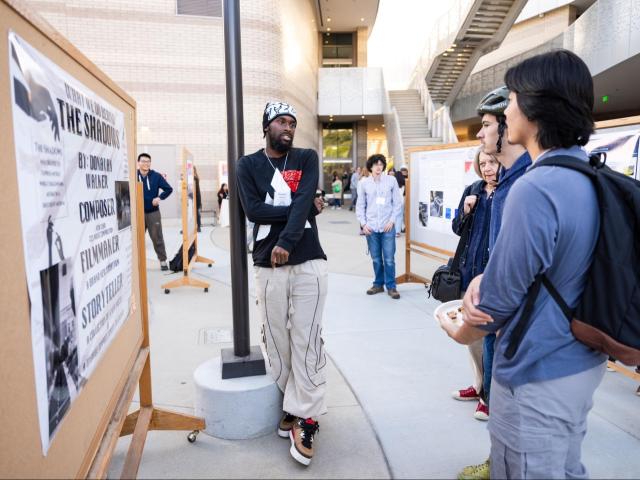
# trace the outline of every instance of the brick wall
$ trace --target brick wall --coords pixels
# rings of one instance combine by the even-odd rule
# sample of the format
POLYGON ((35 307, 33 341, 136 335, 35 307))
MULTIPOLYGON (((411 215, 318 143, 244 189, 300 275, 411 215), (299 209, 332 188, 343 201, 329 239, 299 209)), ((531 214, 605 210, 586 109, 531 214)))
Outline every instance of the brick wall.
MULTIPOLYGON (((175 0, 109 0, 35 0, 27 2, 137 101, 137 132, 139 144, 170 144, 187 147, 193 154, 200 175, 204 211, 213 210, 217 203, 215 193, 219 187, 218 162, 226 162, 226 114, 223 19, 176 15, 175 0)), ((262 111, 268 100, 284 100, 293 103, 298 112, 299 129, 296 138, 296 146, 318 148, 317 94, 318 42, 312 0, 245 0, 240 2, 243 84, 245 152, 250 153, 264 145, 261 130, 262 111)), ((176 160, 176 169, 180 164, 179 154, 176 160)))

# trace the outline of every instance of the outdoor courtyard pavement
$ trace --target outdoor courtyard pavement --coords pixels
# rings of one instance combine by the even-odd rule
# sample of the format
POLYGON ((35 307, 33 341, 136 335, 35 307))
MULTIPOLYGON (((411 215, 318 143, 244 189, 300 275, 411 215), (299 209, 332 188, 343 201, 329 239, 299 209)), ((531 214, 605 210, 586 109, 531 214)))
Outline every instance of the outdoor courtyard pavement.
MULTIPOLYGON (((328 414, 320 419, 321 428, 316 444, 317 453, 310 467, 305 469, 288 456, 289 443, 273 434, 255 440, 227 441, 200 434, 195 445, 186 442, 186 432, 151 432, 147 441, 139 475, 144 478, 453 478, 462 466, 485 461, 489 450, 489 438, 485 423, 473 419, 474 402, 456 402, 449 393, 472 383, 467 348, 450 341, 431 316, 438 303, 428 299, 421 284, 400 284, 401 300, 393 300, 385 294, 367 296, 364 291, 370 286, 372 272, 364 238, 359 235, 354 213, 345 210, 327 211, 318 217, 321 241, 329 259, 329 292, 324 315, 324 336, 331 361, 328 379, 328 414)), ((216 260, 213 268, 197 266, 193 276, 212 283, 208 294, 199 289, 177 289, 165 296, 159 285, 176 277, 160 271, 148 237, 147 244, 154 399, 156 406, 187 412, 193 412, 193 372, 199 364, 219 354, 220 348, 231 346, 231 312, 228 228, 206 226, 199 238, 200 254, 216 260)), ((583 450, 583 460, 593 478, 638 478, 640 474, 640 397, 635 395, 636 384, 619 373, 607 373, 596 395, 583 450)), ((179 241, 177 221, 164 221, 167 252, 176 252, 179 241)), ((118 475, 129 440, 123 437, 118 446, 109 476, 118 475)), ((413 260, 413 272, 428 276, 436 266, 419 257, 413 260)), ((404 237, 398 238, 397 275, 404 273, 404 237)), ((251 308, 251 344, 258 344, 259 327, 255 310, 251 308)), ((253 306, 252 271, 249 267, 250 305, 253 306)))

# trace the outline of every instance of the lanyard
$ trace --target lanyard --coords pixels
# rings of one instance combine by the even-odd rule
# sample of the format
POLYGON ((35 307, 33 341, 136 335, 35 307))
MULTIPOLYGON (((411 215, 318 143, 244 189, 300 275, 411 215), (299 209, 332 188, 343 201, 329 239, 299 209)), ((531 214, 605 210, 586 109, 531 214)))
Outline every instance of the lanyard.
POLYGON ((148 177, 148 173, 147 175, 143 177, 141 173, 138 171, 139 180, 144 184, 144 180, 146 179, 147 188, 150 192, 150 185, 148 177))
MULTIPOLYGON (((266 150, 263 150, 263 152, 265 155, 265 156, 271 165, 274 170, 278 170, 276 166, 275 166, 270 158, 266 152, 266 150)), ((285 160, 282 171, 280 172, 284 172, 286 170, 286 166, 288 158, 288 151, 285 157, 285 160)))

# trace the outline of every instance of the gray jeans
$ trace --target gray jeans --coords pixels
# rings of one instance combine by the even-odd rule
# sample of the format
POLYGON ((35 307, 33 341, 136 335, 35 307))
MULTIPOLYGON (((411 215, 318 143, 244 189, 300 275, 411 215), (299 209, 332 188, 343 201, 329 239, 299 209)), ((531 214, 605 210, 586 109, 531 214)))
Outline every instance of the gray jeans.
POLYGON ((159 261, 164 262, 167 258, 163 236, 160 210, 153 212, 145 213, 145 230, 148 230, 154 249, 159 261))
POLYGON ((602 380, 605 370, 605 362, 596 367, 577 374, 552 380, 526 384, 513 388, 505 387, 494 379, 491 386, 491 413, 489 428, 491 434, 490 475, 491 480, 507 478, 530 479, 554 479, 558 478, 577 479, 589 478, 581 459, 581 446, 587 427, 587 415, 593 405, 593 393, 602 380))

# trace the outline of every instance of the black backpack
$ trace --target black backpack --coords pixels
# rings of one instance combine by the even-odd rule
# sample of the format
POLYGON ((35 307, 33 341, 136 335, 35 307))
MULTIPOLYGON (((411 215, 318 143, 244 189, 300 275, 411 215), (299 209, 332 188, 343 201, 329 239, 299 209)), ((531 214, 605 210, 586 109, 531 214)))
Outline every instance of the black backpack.
POLYGON ((590 177, 596 188, 600 213, 600 230, 584 291, 576 308, 572 309, 567 305, 543 272, 538 275, 529 290, 522 316, 513 331, 505 355, 509 359, 514 356, 525 332, 538 292, 543 284, 571 324, 572 333, 581 342, 630 366, 640 365, 640 182, 614 171, 605 165, 606 153, 590 156, 589 163, 566 156, 554 156, 535 163, 533 168, 544 166, 557 166, 578 171, 590 177))
MULTIPOLYGON (((174 272, 179 272, 184 270, 183 259, 183 246, 181 245, 178 251, 174 257, 169 263, 169 269, 174 272)), ((189 263, 195 253, 195 241, 190 247, 188 253, 189 263)))
POLYGON ((448 302, 454 300, 459 300, 461 296, 462 275, 460 269, 460 263, 469 240, 473 224, 473 219, 475 215, 475 206, 470 215, 466 216, 463 221, 461 234, 454 257, 449 259, 448 263, 439 267, 434 273, 430 284, 425 284, 428 299, 432 297, 441 302, 448 302))

